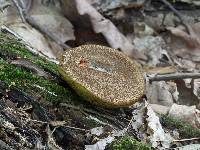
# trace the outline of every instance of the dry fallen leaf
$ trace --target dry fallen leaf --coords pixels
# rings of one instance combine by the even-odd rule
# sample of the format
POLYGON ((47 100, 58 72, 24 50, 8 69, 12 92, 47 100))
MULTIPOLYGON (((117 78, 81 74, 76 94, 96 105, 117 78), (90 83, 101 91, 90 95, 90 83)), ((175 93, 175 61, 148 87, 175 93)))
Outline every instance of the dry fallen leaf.
POLYGON ((148 132, 150 136, 149 137, 150 141, 152 145, 152 147, 160 149, 158 148, 165 148, 163 149, 169 148, 171 143, 173 139, 170 135, 165 133, 160 123, 159 118, 155 113, 152 108, 148 105, 147 106, 147 118, 146 118, 148 126, 147 128, 147 132, 148 132))
POLYGON ((38 31, 30 26, 31 25, 20 23, 15 23, 17 24, 13 24, 9 26, 7 26, 11 29, 21 37, 23 37, 23 38, 26 42, 27 43, 33 47, 40 52, 41 52, 50 58, 55 59, 56 59, 56 56, 52 51, 51 47, 49 47, 49 43, 48 42, 42 34, 38 31))
MULTIPOLYGON (((123 135, 124 134, 123 130, 118 130, 120 131, 114 130, 113 130, 111 134, 104 138, 100 139, 98 139, 98 140, 95 144, 91 145, 85 145, 85 150, 104 150, 108 144, 109 144, 116 139, 115 138, 115 137, 119 137, 123 135)), ((102 130, 101 126, 100 128, 96 128, 91 130, 91 132, 98 134, 99 134, 103 131, 100 130, 102 130)))
MULTIPOLYGON (((172 92, 171 94, 171 91, 176 88, 175 86, 168 84, 164 81, 159 81, 161 82, 153 82, 150 84, 145 85, 147 86, 147 93, 146 93, 148 101, 149 101, 149 103, 153 104, 157 104, 165 106, 171 106, 173 103, 174 96, 172 92)), ((174 91, 176 91, 175 89, 174 91)))
POLYGON ((199 150, 200 148, 200 144, 188 144, 190 145, 181 146, 183 147, 178 147, 178 149, 176 150, 199 150))
POLYGON ((198 98, 199 100, 200 98, 200 79, 195 79, 194 82, 194 87, 193 92, 198 98))
POLYGON ((85 150, 104 150, 106 146, 107 145, 113 141, 114 141, 115 138, 114 137, 109 135, 109 136, 103 139, 100 139, 96 144, 92 145, 85 145, 85 150))
MULTIPOLYGON (((115 1, 108 0, 104 0, 102 4, 101 3, 101 8, 103 11, 107 11, 115 9, 124 8, 122 9, 131 8, 139 8, 143 7, 143 6, 145 2, 145 0, 129 1, 131 0, 113 0, 115 1)), ((86 0, 89 1, 91 0, 86 0)))
MULTIPOLYGON (((31 26, 27 23, 23 23, 19 15, 17 8, 16 8, 13 3, 12 5, 6 8, 1 12, 0 13, 0 24, 1 26, 5 25, 21 38, 28 44, 39 52, 52 59, 54 59, 58 58, 63 51, 62 47, 57 44, 53 41, 47 38, 40 32, 36 29, 31 26)), ((73 32, 73 28, 69 21, 56 11, 53 9, 47 8, 43 6, 38 2, 37 5, 31 5, 32 10, 33 9, 34 13, 32 13, 32 17, 35 19, 38 24, 44 27, 50 32, 51 32, 56 36, 58 37, 60 41, 65 42, 68 40, 73 40, 74 38, 73 32)))
POLYGON ((80 23, 87 26, 91 23, 94 31, 97 33, 101 33, 105 38, 111 47, 114 48, 119 49, 127 55, 133 58, 140 59, 146 59, 146 56, 140 52, 137 51, 131 41, 128 40, 117 28, 109 19, 107 19, 103 16, 86 0, 76 0, 75 3, 68 0, 69 1, 63 1, 65 8, 63 9, 67 9, 65 13, 69 19, 75 21, 80 20, 80 23), (89 20, 88 22, 88 17, 85 16, 89 16, 89 20))
MULTIPOLYGON (((166 46, 165 41, 161 38, 163 37, 157 36, 143 36, 145 37, 135 38, 133 41, 135 48, 139 51, 147 55, 149 59, 148 60, 148 65, 153 66, 158 66, 161 62, 162 59, 163 61, 163 57, 168 58, 166 59, 170 60, 169 54, 165 48, 166 46)), ((168 64, 170 62, 169 60, 168 64)))
POLYGON ((136 50, 135 49, 132 43, 121 33, 119 31, 112 22, 104 17, 93 7, 86 1, 84 0, 76 0, 77 9, 80 15, 85 15, 85 14, 89 15, 90 19, 91 23, 92 21, 93 28, 96 33, 102 33, 107 40, 111 47, 116 48, 117 50, 117 48, 121 49, 124 53, 131 57, 145 59, 147 58, 136 50))
POLYGON ((198 128, 200 128, 200 112, 197 108, 196 110, 196 106, 191 106, 181 105, 173 104, 169 111, 169 115, 177 119, 182 121, 187 122, 192 125, 198 128))
POLYGON ((191 79, 185 79, 183 80, 175 80, 175 82, 177 86, 177 90, 179 93, 178 99, 177 99, 176 103, 183 105, 188 105, 188 106, 200 104, 199 103, 198 97, 194 94, 193 84, 192 86, 193 83, 191 83, 191 79))
POLYGON ((200 59, 200 22, 190 25, 187 25, 189 30, 189 32, 188 34, 182 26, 174 27, 167 27, 167 29, 175 36, 172 36, 170 41, 169 43, 171 47, 175 54, 182 57, 183 58, 192 58, 192 60, 197 61, 199 61, 200 59))
POLYGON ((62 43, 64 43, 67 41, 71 40, 75 40, 73 25, 60 13, 52 8, 50 8, 40 5, 34 5, 31 7, 33 7, 30 12, 31 17, 36 21, 39 25, 44 27, 55 36, 57 36, 62 43))
POLYGON ((154 111, 159 114, 163 114, 164 115, 168 114, 170 107, 165 106, 156 104, 149 104, 150 106, 153 110, 154 111))

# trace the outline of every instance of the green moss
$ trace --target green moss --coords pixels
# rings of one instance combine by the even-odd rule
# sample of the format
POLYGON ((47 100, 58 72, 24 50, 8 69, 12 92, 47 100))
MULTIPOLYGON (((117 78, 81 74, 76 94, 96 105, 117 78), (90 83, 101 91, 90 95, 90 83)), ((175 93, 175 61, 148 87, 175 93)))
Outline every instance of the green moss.
POLYGON ((166 115, 163 115, 161 118, 161 122, 163 125, 165 127, 172 130, 176 129, 179 133, 181 138, 189 138, 200 137, 200 130, 196 128, 195 128, 191 125, 185 122, 183 122, 179 120, 178 120, 166 115))
POLYGON ((50 62, 44 58, 34 54, 27 50, 26 46, 19 41, 14 38, 13 37, 6 34, 0 33, 0 53, 2 53, 7 56, 10 56, 23 58, 29 60, 33 63, 40 66, 41 67, 46 70, 48 70, 53 73, 58 74, 57 65, 54 63, 50 62))
POLYGON ((0 33, 0 80, 5 82, 8 86, 8 88, 16 87, 18 89, 30 93, 28 94, 36 95, 50 101, 58 102, 59 101, 70 101, 77 98, 77 96, 73 94, 70 90, 64 87, 59 85, 56 81, 51 81, 42 77, 40 77, 28 70, 15 65, 10 64, 9 61, 10 58, 15 59, 20 57, 30 61, 40 67, 44 68, 44 69, 49 71, 49 72, 58 74, 58 69, 57 65, 37 55, 35 55, 27 50, 25 46, 18 41, 12 37, 5 34, 0 33))
POLYGON ((50 101, 58 101, 69 100, 73 98, 72 93, 67 89, 63 87, 52 81, 47 80, 42 77, 39 77, 35 75, 31 72, 23 69, 23 68, 8 64, 7 62, 1 59, 0 62, 0 80, 5 82, 9 87, 16 87, 22 91, 40 93, 38 94, 44 96, 42 97, 50 101))
POLYGON ((149 150, 153 149, 151 147, 144 144, 145 143, 140 142, 133 138, 129 136, 126 136, 116 141, 113 141, 115 142, 111 144, 111 149, 114 150, 149 150))

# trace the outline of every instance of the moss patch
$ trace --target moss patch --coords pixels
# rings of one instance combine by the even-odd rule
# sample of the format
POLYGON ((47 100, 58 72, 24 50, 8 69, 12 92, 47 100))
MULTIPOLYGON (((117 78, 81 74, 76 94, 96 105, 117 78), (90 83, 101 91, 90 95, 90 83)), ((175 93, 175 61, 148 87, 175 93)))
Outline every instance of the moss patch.
POLYGON ((166 115, 163 115, 161 118, 161 122, 163 125, 165 127, 172 130, 176 129, 179 133, 181 138, 189 138, 200 137, 200 130, 195 128, 191 125, 189 124, 178 120, 166 115))
POLYGON ((114 150, 150 150, 153 149, 149 146, 144 144, 145 143, 140 142, 133 138, 129 136, 126 136, 118 140, 113 142, 111 145, 111 149, 114 150))
POLYGON ((33 63, 43 68, 44 69, 56 74, 58 74, 58 68, 56 64, 51 62, 50 62, 44 58, 34 54, 27 50, 26 46, 23 44, 18 40, 17 40, 13 37, 6 34, 0 33, 0 48, 1 52, 0 55, 3 55, 4 57, 17 58, 23 58, 29 60, 33 63))
POLYGON ((19 66, 13 65, 9 63, 10 60, 19 58, 23 58, 30 61, 36 65, 54 74, 59 74, 57 65, 47 60, 46 59, 34 54, 27 50, 25 46, 17 40, 12 37, 7 35, 7 34, 0 33, 0 80, 5 82, 8 86, 8 88, 14 87, 18 89, 33 95, 37 94, 38 97, 41 97, 49 101, 55 101, 53 102, 63 101, 67 102, 77 98, 70 90, 60 85, 54 81, 49 80, 42 77, 40 77, 30 71, 19 66))

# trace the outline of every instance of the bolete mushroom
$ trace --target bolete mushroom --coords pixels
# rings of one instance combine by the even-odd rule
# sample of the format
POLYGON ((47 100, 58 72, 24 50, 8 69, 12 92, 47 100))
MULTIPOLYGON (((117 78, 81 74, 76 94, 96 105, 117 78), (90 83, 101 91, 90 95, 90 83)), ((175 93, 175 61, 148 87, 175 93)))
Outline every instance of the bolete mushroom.
POLYGON ((60 72, 63 77, 70 86, 82 97, 86 100, 97 105, 99 105, 112 108, 127 107, 133 104, 137 101, 143 96, 145 88, 145 84, 143 74, 139 67, 130 59, 122 53, 115 49, 103 46, 97 45, 83 45, 78 47, 69 49, 64 53, 60 62, 60 72))

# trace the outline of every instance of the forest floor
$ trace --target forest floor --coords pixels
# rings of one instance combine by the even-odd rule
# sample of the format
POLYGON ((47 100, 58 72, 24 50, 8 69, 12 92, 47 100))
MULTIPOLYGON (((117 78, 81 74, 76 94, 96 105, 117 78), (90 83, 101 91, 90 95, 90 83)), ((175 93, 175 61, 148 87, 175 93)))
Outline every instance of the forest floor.
POLYGON ((173 1, 161 0, 157 1, 145 0, 132 1, 128 0, 79 0, 35 1, 29 0, 25 2, 18 0, 0 1, 0 24, 1 28, 0 39, 0 149, 74 149, 99 150, 153 149, 168 149, 173 148, 200 149, 200 101, 200 71, 200 3, 194 0, 186 1, 179 0, 173 1), (91 103, 82 99, 72 87, 67 83, 59 72, 60 56, 71 47, 76 47, 85 44, 97 44, 111 47, 122 52, 135 62, 143 70, 145 81, 145 94, 138 102, 127 108, 105 108, 91 103))

